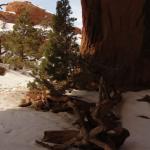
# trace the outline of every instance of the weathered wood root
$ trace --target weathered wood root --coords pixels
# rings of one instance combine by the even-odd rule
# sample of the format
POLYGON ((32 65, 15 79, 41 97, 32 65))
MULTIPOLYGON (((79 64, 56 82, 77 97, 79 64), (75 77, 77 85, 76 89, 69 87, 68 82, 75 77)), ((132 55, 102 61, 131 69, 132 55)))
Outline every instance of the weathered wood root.
POLYGON ((18 106, 20 107, 27 107, 32 105, 32 102, 25 102, 27 103, 23 103, 18 106))
MULTIPOLYGON (((37 140, 36 143, 51 150, 66 150, 73 147, 77 147, 80 149, 85 150, 89 149, 90 150, 101 150, 99 149, 108 150, 115 150, 121 146, 126 138, 129 136, 129 132, 125 129, 121 128, 119 129, 115 129, 115 131, 103 132, 102 132, 95 137, 95 135, 91 135, 87 138, 85 139, 81 133, 79 133, 79 131, 68 130, 64 131, 46 131, 44 135, 44 138, 40 141, 37 140), (49 144, 47 143, 52 143, 54 144, 49 144)), ((102 129, 98 128, 100 129, 99 131, 102 129)), ((98 131, 97 128, 96 130, 98 131)))
POLYGON ((68 97, 68 99, 64 101, 52 100, 51 101, 51 107, 53 107, 52 105, 62 108, 62 105, 71 110, 72 110, 77 117, 78 118, 76 123, 78 124, 80 128, 79 131, 47 131, 44 133, 44 137, 42 142, 48 142, 56 144, 50 148, 54 150, 66 150, 71 147, 74 146, 82 149, 83 150, 96 150, 116 150, 123 144, 125 140, 129 135, 129 134, 128 130, 122 128, 121 125, 120 119, 115 115, 114 110, 114 109, 119 102, 120 104, 121 98, 121 93, 116 90, 112 88, 108 88, 106 83, 101 79, 100 78, 99 95, 99 101, 97 104, 89 103, 80 99, 76 97, 68 97))
POLYGON ((136 116, 144 119, 150 119, 150 117, 143 115, 140 115, 136 116))
POLYGON ((53 150, 53 147, 50 145, 42 141, 36 140, 35 142, 39 145, 50 150, 53 150))
POLYGON ((141 99, 137 99, 137 101, 141 102, 145 102, 150 103, 150 95, 147 95, 142 98, 141 99))
POLYGON ((58 144, 62 144, 68 142, 72 137, 76 137, 79 133, 79 131, 73 130, 63 130, 65 131, 61 130, 63 131, 46 131, 44 132, 44 136, 42 140, 42 141, 47 142, 58 144))

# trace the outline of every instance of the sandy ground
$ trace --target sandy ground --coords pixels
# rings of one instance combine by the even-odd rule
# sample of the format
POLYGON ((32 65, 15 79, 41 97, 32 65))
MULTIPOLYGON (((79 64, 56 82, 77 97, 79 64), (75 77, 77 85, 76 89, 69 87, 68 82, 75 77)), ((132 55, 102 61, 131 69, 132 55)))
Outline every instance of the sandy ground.
POLYGON ((53 130, 68 129, 73 127, 69 124, 70 120, 66 119, 65 115, 57 115, 50 112, 39 112, 29 108, 19 108, 18 106, 20 103, 22 98, 26 92, 26 85, 30 80, 31 82, 32 78, 28 76, 26 76, 14 71, 10 71, 4 76, 0 76, 0 150, 44 150, 44 148, 40 147, 41 146, 35 144, 35 140, 40 138, 43 136, 43 132, 46 130, 53 130))
POLYGON ((146 119, 138 117, 139 116, 146 116, 150 118, 150 104, 146 102, 138 102, 137 99, 141 99, 142 98, 146 95, 150 95, 150 90, 145 90, 147 91, 133 92, 129 92, 124 94, 124 103, 122 111, 122 119, 124 127, 125 127, 128 129, 129 129, 131 135, 130 136, 127 140, 125 144, 122 149, 123 150, 150 150, 150 134, 149 130, 150 124, 150 119, 146 119))
MULTIPOLYGON (((30 77, 14 71, 8 71, 5 76, 0 76, 0 150, 44 150, 43 148, 35 144, 35 139, 41 138, 45 130, 51 130, 70 129, 72 128, 71 123, 71 117, 70 119, 64 114, 54 114, 50 112, 38 112, 32 109, 28 108, 19 108, 18 106, 20 103, 22 98, 25 94, 27 90, 26 86, 28 82, 34 80, 30 77)), ((129 130, 131 135, 122 147, 121 150, 150 150, 150 141, 149 143, 150 135, 149 128, 150 124, 150 120, 138 117, 139 115, 143 115, 149 117, 150 117, 150 104, 143 102, 138 102, 137 100, 149 94, 150 96, 150 90, 145 91, 135 92, 128 92, 123 94, 123 98, 124 102, 123 104, 121 113, 123 126, 129 130)), ((94 92, 80 91, 74 90, 71 95, 81 96, 89 101, 98 101, 98 93, 94 92)))

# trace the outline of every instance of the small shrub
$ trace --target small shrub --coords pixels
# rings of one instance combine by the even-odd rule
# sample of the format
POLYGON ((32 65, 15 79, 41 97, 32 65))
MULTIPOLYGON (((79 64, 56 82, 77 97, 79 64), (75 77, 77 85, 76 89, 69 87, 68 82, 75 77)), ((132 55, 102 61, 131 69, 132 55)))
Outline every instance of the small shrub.
POLYGON ((16 56, 15 56, 8 58, 6 62, 8 64, 10 64, 10 68, 14 70, 18 70, 23 69, 24 64, 23 63, 23 62, 20 57, 16 56))
POLYGON ((49 109, 47 101, 47 99, 49 96, 49 95, 48 91, 39 89, 33 89, 29 91, 28 91, 24 99, 22 99, 22 101, 20 105, 18 106, 23 107, 27 107, 29 106, 39 111, 41 110, 44 111, 48 111, 49 109))
POLYGON ((24 69, 33 69, 35 67, 35 63, 36 62, 32 61, 25 60, 23 66, 24 69))
POLYGON ((34 62, 29 61, 27 60, 23 60, 19 57, 18 56, 15 56, 6 58, 5 59, 4 63, 9 64, 10 64, 10 68, 14 70, 29 69, 34 68, 34 62))

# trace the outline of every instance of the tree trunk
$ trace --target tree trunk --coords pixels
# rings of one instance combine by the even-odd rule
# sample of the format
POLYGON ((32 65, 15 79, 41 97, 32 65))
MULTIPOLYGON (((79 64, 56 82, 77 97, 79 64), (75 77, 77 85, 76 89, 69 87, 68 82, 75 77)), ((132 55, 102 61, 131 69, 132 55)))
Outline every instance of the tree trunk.
MULTIPOLYGON (((94 64, 98 71, 101 71, 103 67, 108 69, 107 76, 108 74, 113 75, 109 72, 112 68, 115 75, 115 79, 114 82, 118 80, 120 85, 127 86, 141 84, 146 84, 150 85, 150 70, 149 72, 150 64, 150 46, 149 42, 150 36, 150 4, 149 0, 118 0, 114 1, 110 0, 81 0, 83 17, 83 33, 81 50, 81 54, 91 59, 90 63, 94 64)), ((113 80, 112 78, 109 79, 113 80)))

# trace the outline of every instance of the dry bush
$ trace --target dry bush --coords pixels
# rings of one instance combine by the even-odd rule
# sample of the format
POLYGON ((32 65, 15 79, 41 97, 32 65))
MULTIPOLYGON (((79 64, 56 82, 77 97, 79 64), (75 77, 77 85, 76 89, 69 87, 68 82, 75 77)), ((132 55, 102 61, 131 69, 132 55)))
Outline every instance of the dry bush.
POLYGON ((1 76, 5 75, 6 71, 6 69, 5 68, 0 66, 0 74, 1 76))
POLYGON ((37 110, 46 110, 49 108, 46 108, 46 103, 48 95, 46 91, 45 90, 41 90, 36 89, 28 91, 25 97, 22 101, 20 105, 18 106, 23 107, 31 106, 37 110))

